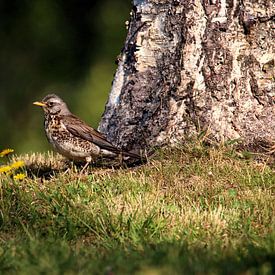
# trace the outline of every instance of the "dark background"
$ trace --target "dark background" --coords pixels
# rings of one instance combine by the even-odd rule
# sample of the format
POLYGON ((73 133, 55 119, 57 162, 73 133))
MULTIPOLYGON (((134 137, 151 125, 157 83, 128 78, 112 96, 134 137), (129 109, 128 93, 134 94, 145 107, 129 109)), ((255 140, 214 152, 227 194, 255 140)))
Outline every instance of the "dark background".
POLYGON ((0 150, 7 148, 13 148, 18 153, 26 153, 40 151, 45 151, 51 149, 44 134, 42 110, 31 104, 35 101, 40 100, 48 93, 53 92, 61 96, 68 104, 72 112, 78 115, 92 126, 96 128, 104 109, 116 67, 115 61, 123 45, 126 34, 125 21, 129 19, 129 15, 131 8, 131 0, 68 0, 64 1, 52 0, 1 0, 0 5, 0 64, 1 68, 0 77, 0 150))

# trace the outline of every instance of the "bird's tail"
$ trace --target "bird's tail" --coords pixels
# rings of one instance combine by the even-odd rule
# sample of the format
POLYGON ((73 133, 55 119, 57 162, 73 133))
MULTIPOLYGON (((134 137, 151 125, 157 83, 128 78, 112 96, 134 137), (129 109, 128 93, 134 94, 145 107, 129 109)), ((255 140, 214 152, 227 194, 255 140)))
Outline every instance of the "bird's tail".
POLYGON ((142 155, 138 152, 134 150, 130 150, 132 151, 122 151, 122 156, 127 157, 133 158, 136 159, 141 159, 142 157, 142 155))
POLYGON ((123 151, 122 154, 123 158, 127 161, 127 160, 131 160, 131 162, 133 162, 146 163, 150 157, 154 154, 155 150, 151 150, 149 151, 145 149, 141 149, 143 150, 139 150, 123 151))

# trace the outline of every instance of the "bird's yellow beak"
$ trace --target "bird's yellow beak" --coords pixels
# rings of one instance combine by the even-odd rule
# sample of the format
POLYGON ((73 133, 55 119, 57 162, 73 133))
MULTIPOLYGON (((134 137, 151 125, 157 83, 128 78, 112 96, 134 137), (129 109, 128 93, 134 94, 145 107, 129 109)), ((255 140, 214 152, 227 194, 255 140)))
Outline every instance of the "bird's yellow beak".
POLYGON ((37 106, 44 107, 47 105, 41 102, 35 101, 37 102, 33 102, 33 104, 37 106))

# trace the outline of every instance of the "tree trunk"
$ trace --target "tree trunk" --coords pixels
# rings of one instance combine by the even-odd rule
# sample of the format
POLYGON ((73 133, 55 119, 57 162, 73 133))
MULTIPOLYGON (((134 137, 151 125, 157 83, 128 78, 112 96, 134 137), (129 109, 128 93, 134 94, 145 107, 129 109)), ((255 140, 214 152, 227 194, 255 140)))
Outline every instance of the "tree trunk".
POLYGON ((206 130, 210 138, 217 141, 224 141, 230 139, 239 139, 246 145, 262 142, 271 144, 275 139, 275 60, 275 0, 134 0, 125 45, 120 56, 117 70, 109 97, 99 128, 111 142, 125 149, 129 149, 182 142, 187 137, 206 130))

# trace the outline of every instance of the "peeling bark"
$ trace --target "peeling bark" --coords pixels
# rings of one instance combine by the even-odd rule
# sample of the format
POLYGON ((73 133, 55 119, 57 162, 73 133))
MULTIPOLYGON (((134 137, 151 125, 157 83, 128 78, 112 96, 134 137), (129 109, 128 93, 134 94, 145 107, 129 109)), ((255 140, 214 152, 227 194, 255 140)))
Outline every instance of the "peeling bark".
POLYGON ((120 57, 118 67, 108 101, 99 128, 113 143, 125 149, 142 148, 156 145, 175 144, 203 130, 207 130, 211 139, 218 141, 233 139, 241 139, 244 145, 255 144, 260 141, 271 143, 275 141, 275 40, 275 1, 269 0, 135 0, 128 28, 128 33, 124 47, 120 57))

